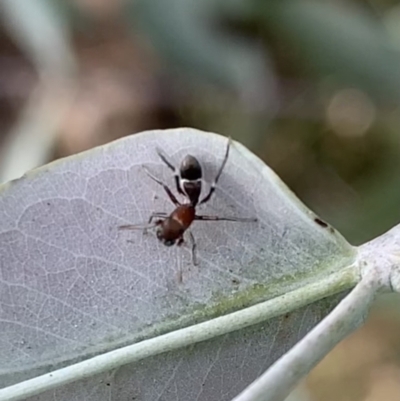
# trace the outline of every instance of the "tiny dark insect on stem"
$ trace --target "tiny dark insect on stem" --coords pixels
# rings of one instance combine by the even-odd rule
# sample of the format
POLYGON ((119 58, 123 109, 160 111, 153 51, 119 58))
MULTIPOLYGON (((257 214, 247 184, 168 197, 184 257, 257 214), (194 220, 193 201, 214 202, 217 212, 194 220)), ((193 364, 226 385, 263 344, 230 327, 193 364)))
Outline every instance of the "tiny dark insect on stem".
POLYGON ((214 179, 207 194, 200 200, 203 178, 202 168, 199 162, 194 156, 190 155, 185 156, 178 169, 170 162, 160 149, 156 150, 161 159, 174 174, 176 189, 179 194, 183 195, 188 202, 184 203, 179 202, 171 190, 166 184, 156 177, 144 166, 142 166, 149 177, 163 187, 169 198, 176 207, 171 214, 164 212, 156 212, 152 213, 146 225, 120 225, 118 229, 129 230, 141 229, 145 231, 151 228, 156 228, 156 236, 165 246, 171 246, 175 244, 179 246, 184 243, 184 233, 187 232, 191 243, 192 255, 192 264, 198 265, 196 254, 196 242, 192 233, 189 229, 194 220, 207 221, 255 222, 258 222, 258 218, 224 217, 209 215, 196 215, 196 206, 203 204, 209 201, 214 193, 219 179, 228 159, 231 144, 231 140, 229 137, 224 158, 214 179))

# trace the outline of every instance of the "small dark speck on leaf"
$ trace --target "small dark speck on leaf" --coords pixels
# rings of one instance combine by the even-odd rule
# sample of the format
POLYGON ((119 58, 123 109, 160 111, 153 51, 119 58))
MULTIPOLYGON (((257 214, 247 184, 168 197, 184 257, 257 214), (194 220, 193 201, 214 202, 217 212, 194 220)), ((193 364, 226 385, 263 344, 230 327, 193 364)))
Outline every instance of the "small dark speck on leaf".
POLYGON ((110 383, 106 383, 107 386, 110 386, 110 383))
POLYGON ((319 225, 325 228, 329 227, 328 226, 328 224, 322 220, 318 218, 314 218, 314 221, 319 225))
POLYGON ((48 205, 46 206, 50 206, 51 205, 50 202, 45 203, 48 205))
POLYGON ((240 281, 238 279, 234 278, 230 281, 232 281, 232 284, 237 285, 241 284, 240 283, 240 281))

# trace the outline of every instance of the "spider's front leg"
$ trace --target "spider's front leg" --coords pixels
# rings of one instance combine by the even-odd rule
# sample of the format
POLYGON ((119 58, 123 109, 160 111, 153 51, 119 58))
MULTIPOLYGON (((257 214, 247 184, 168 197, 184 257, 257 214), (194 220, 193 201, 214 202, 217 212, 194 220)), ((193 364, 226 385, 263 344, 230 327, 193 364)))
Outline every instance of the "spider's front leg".
POLYGON ((163 187, 170 199, 175 206, 177 206, 181 205, 181 204, 166 184, 156 177, 149 171, 147 167, 143 166, 144 171, 146 172, 149 177, 163 187))
POLYGON ((185 194, 181 187, 180 182, 180 177, 179 170, 170 162, 169 162, 167 158, 161 150, 162 149, 156 148, 157 153, 161 159, 168 167, 173 173, 175 181, 176 187, 178 193, 184 196, 185 194))

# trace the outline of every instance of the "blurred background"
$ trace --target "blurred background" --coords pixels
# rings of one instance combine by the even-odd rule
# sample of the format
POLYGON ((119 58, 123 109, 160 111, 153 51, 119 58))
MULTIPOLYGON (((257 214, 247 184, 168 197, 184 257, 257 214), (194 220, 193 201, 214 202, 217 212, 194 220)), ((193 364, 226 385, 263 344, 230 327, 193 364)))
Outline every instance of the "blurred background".
MULTIPOLYGON (((244 144, 271 166, 305 204, 339 230, 352 244, 357 245, 374 238, 400 222, 400 0, 344 0, 340 1, 282 0, 69 0, 0 0, 0 182, 8 181, 37 166, 143 130, 187 126, 231 136, 244 144)), ((306 382, 308 400, 367 401, 400 400, 400 325, 399 298, 386 296, 378 300, 365 327, 338 346, 310 375, 306 382)))

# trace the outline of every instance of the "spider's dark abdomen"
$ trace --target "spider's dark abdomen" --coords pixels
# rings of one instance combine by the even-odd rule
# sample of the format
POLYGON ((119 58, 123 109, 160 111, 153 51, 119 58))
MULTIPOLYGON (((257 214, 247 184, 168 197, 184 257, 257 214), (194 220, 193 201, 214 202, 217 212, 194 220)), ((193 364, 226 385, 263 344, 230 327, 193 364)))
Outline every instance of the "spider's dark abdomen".
POLYGON ((194 156, 188 155, 182 160, 180 167, 180 172, 181 178, 187 180, 191 181, 194 180, 198 180, 202 178, 202 169, 200 164, 194 156))

